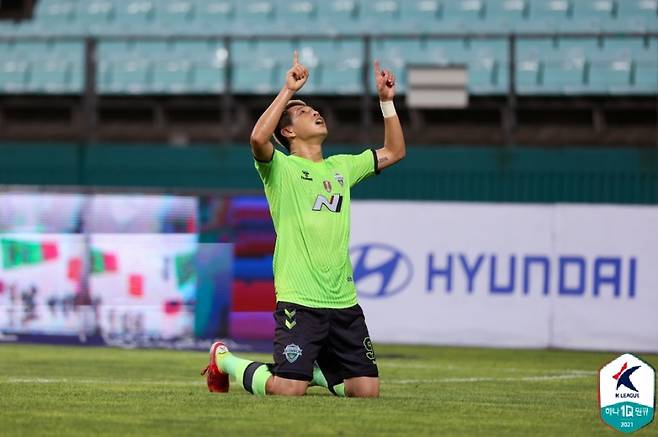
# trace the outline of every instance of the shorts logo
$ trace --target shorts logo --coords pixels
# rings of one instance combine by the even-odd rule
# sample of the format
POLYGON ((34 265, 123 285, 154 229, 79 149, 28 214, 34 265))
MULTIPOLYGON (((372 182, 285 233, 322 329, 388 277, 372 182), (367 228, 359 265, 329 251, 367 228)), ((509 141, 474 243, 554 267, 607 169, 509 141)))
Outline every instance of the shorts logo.
POLYGON ((293 363, 302 355, 302 349, 298 346, 293 343, 286 346, 283 352, 283 354, 287 360, 288 362, 293 363))
POLYGON ((376 359, 372 343, 370 337, 366 337, 363 341, 363 344, 366 350, 366 357, 370 360, 374 362, 376 361, 376 359))
POLYGON ((290 330, 294 328, 297 324, 295 319, 294 319, 296 314, 296 310, 289 311, 288 309, 284 309, 285 314, 286 318, 285 323, 286 327, 290 330))

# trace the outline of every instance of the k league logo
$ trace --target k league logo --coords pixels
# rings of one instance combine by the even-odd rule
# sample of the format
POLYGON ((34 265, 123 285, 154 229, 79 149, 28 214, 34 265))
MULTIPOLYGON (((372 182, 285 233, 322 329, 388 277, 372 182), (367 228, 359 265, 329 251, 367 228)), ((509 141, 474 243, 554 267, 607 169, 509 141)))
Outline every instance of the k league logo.
POLYGON ((623 354, 603 367, 599 373, 599 389, 600 415, 604 423, 622 432, 629 433, 637 430, 647 425, 653 420, 655 405, 655 371, 649 364, 630 354, 623 354))
POLYGON ((354 246, 350 252, 352 258, 354 278, 360 296, 368 298, 376 298, 389 297, 402 291, 409 283, 412 277, 412 263, 406 255, 392 246, 376 243, 354 246))

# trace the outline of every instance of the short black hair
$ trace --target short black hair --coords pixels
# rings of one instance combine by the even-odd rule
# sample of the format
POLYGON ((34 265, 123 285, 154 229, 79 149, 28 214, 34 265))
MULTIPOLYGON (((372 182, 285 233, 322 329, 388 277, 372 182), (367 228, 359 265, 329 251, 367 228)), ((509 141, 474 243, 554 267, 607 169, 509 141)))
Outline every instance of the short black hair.
POLYGON ((286 148, 286 150, 290 151, 290 143, 287 137, 284 136, 280 133, 282 129, 292 124, 292 119, 288 109, 298 106, 306 106, 305 102, 301 100, 292 100, 287 103, 286 108, 277 124, 277 126, 273 136, 276 142, 286 148))

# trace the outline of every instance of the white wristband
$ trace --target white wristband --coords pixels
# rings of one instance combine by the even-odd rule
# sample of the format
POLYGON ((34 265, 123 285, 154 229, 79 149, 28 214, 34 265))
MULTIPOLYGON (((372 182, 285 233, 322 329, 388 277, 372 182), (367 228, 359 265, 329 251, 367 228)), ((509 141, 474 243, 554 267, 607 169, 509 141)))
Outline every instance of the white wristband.
POLYGON ((396 112, 393 101, 392 100, 390 101, 380 101, 380 107, 384 118, 387 118, 392 117, 397 115, 396 112))

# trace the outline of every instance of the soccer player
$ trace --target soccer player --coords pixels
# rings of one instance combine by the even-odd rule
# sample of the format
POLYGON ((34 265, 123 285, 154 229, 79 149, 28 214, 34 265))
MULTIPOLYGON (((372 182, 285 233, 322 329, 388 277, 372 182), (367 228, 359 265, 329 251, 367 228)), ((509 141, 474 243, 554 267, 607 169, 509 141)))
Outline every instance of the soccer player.
POLYGON ((300 100, 290 100, 303 87, 309 76, 308 70, 299 61, 295 51, 292 66, 287 72, 284 85, 274 100, 256 123, 250 139, 256 169, 263 183, 277 237, 273 265, 277 303, 275 314, 274 364, 265 364, 239 358, 229 352, 223 343, 215 342, 210 349, 210 363, 202 373, 207 375, 208 389, 214 392, 227 392, 229 384, 228 375, 232 376, 250 393, 262 395, 304 395, 309 385, 322 385, 338 396, 379 397, 378 368, 362 310, 358 304, 349 254, 350 188, 364 179, 403 159, 406 148, 401 125, 394 108, 395 76, 375 62, 375 80, 385 124, 384 147, 354 155, 336 155, 324 159, 322 145, 328 134, 327 124, 318 111, 300 100), (287 149, 288 155, 276 149, 271 138, 287 149))

